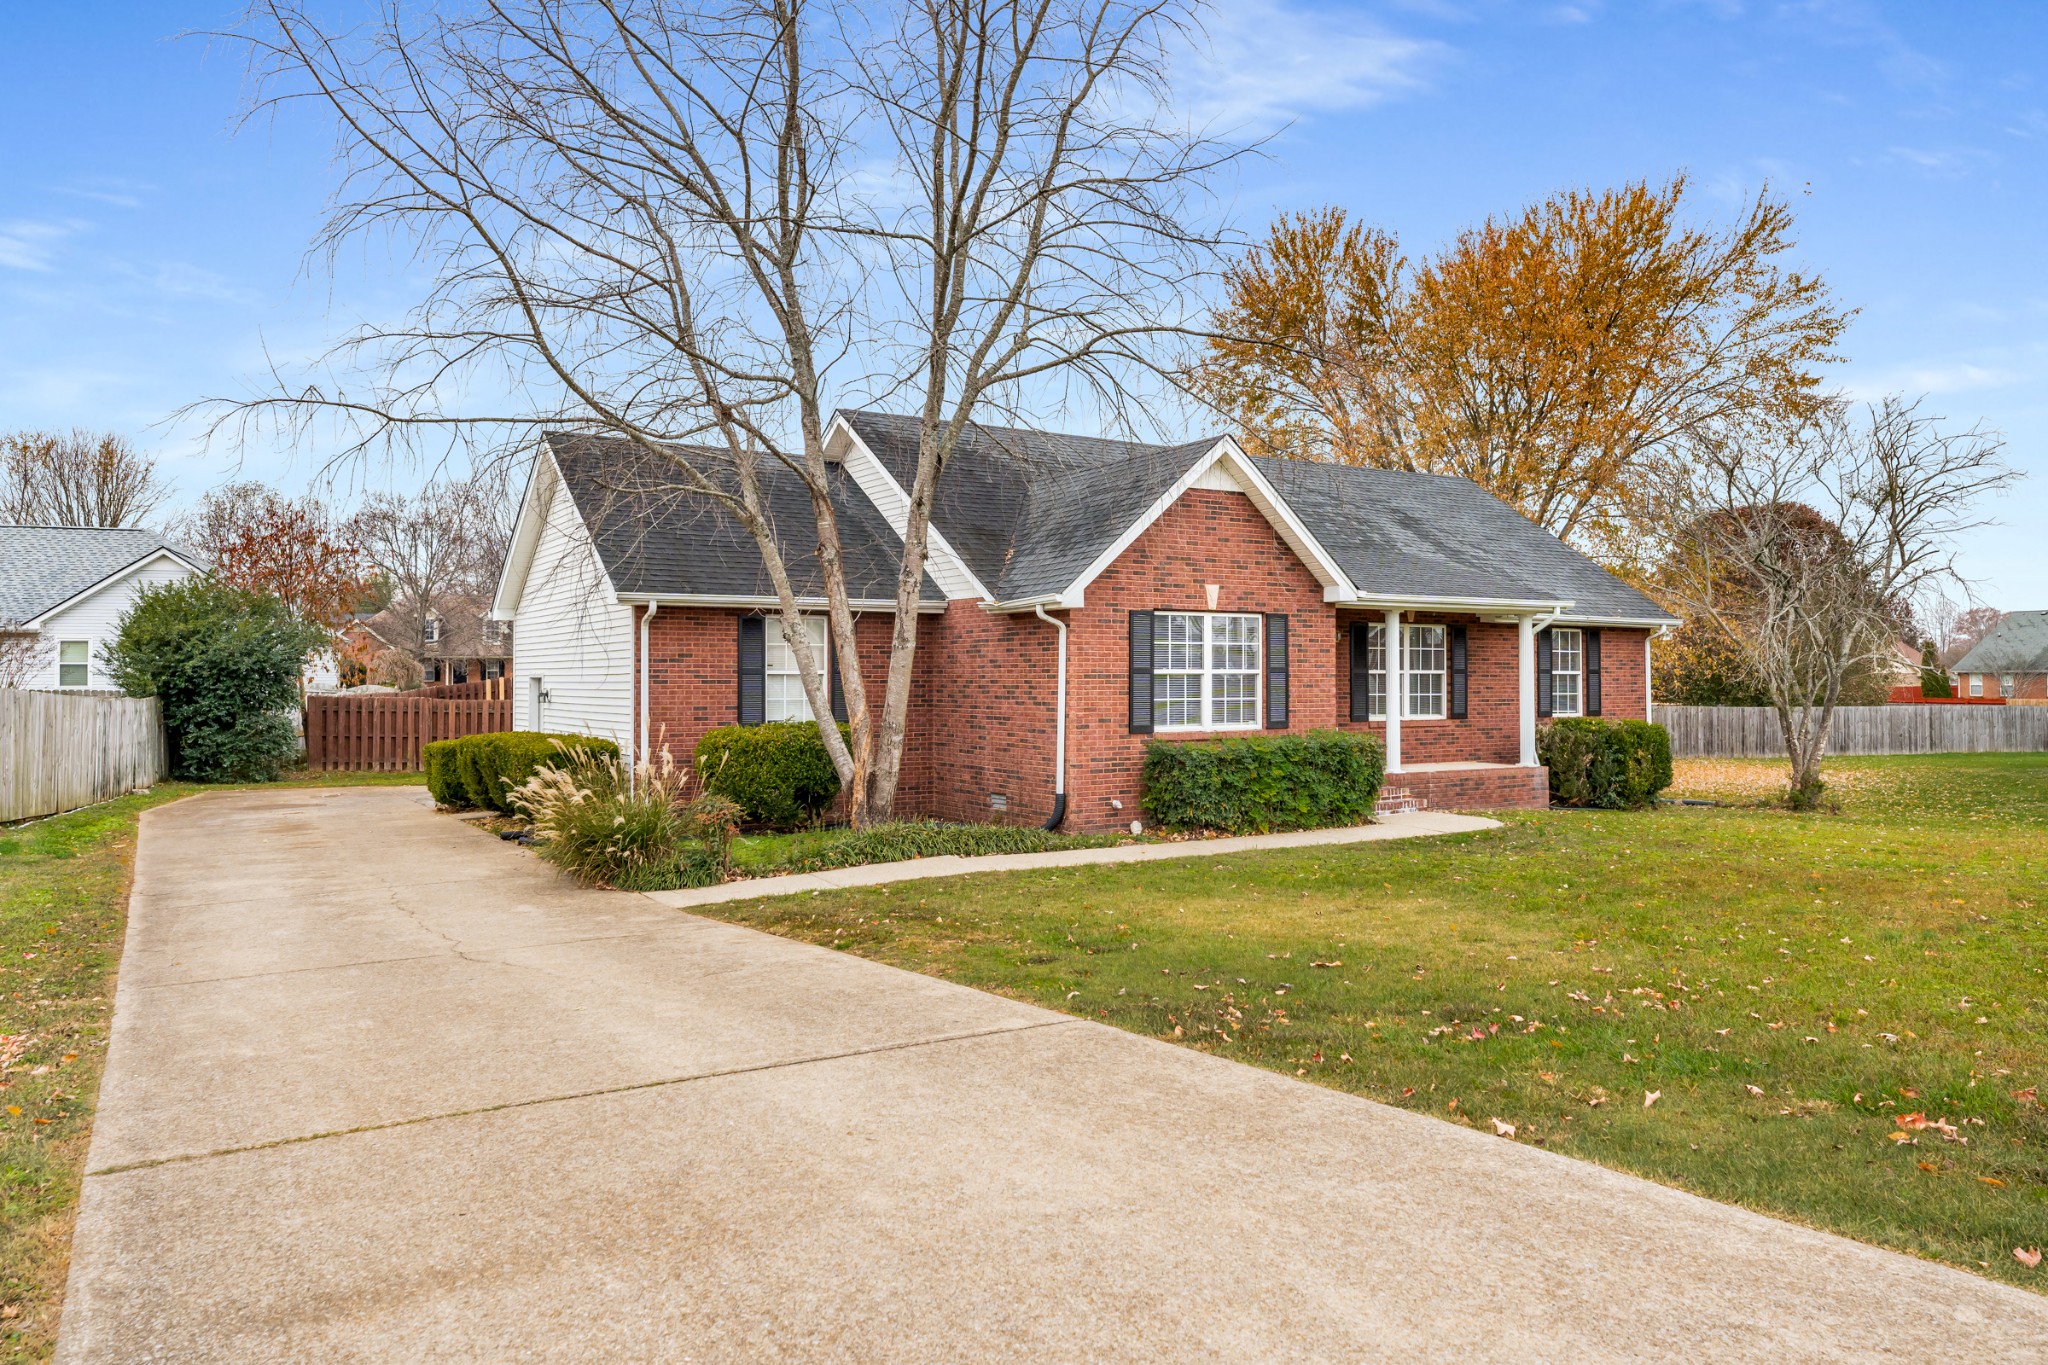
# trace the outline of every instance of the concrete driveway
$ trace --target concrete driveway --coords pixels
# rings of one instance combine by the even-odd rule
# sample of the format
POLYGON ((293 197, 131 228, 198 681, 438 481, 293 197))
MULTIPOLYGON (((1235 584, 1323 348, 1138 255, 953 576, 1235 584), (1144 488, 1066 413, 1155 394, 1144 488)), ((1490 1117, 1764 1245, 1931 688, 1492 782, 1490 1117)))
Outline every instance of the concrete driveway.
POLYGON ((208 795, 145 815, 134 902, 59 1351, 64 1361, 1289 1359, 1293 1360, 2048 1359, 2048 1299, 1724 1206, 1434 1120, 832 952, 692 917, 637 896, 574 890, 529 856, 431 811, 422 791, 366 788, 208 795))

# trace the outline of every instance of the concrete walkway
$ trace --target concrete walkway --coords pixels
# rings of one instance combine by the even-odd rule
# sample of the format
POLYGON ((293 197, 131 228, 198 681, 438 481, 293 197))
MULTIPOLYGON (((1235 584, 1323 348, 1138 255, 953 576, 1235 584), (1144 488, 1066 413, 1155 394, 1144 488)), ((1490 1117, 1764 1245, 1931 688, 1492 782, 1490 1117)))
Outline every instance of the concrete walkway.
POLYGON ((2048 1299, 1761 1217, 1441 1122, 830 951, 688 916, 637 896, 574 890, 527 854, 428 810, 423 792, 368 788, 204 795, 145 815, 131 921, 60 1346, 65 1361, 1249 1360, 2048 1359, 2048 1299))
POLYGON ((1373 825, 1224 838, 968 857, 944 855, 907 861, 730 882, 715 886, 649 893, 657 902, 678 909, 729 901, 834 890, 938 877, 1213 856, 1250 851, 1347 844, 1477 831, 1499 827, 1499 821, 1448 812, 1419 811, 1383 816, 1373 825))

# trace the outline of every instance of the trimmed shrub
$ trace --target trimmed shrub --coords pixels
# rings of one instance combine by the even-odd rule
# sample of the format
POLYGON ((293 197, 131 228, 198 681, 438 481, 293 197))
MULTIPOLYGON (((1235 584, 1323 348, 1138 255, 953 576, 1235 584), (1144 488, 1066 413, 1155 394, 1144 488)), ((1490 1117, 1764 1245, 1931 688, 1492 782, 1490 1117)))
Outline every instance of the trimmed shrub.
POLYGON ((299 682, 306 656, 329 638, 323 629, 300 620, 276 597, 225 584, 205 575, 142 590, 120 621, 116 638, 102 650, 102 660, 117 685, 130 696, 159 698, 168 737, 171 775, 201 782, 270 781, 297 759, 299 743, 290 714, 299 707, 299 682))
POLYGON ((1183 743, 1154 740, 1145 746, 1142 805, 1148 819, 1168 829, 1214 829, 1234 833, 1254 833, 1363 823, 1370 820, 1384 775, 1384 748, 1377 737, 1331 730, 1317 730, 1298 735, 1267 735, 1183 743))
POLYGON ((619 758, 616 742, 584 735, 515 731, 487 733, 434 742, 423 746, 422 755, 429 791, 437 803, 450 807, 486 809, 508 814, 515 812, 510 795, 541 769, 567 766, 579 750, 594 758, 619 758))
MULTIPOLYGON (((815 822, 839 792, 839 778, 813 722, 778 722, 758 725, 718 727, 704 734, 695 750, 696 767, 705 792, 729 798, 740 806, 747 820, 784 830, 815 822)), ((847 726, 841 724, 841 735, 851 735, 847 726)))
POLYGON ((1659 793, 1671 784, 1673 777, 1669 733, 1662 726, 1643 721, 1578 718, 1551 721, 1538 734, 1538 755, 1548 768, 1552 801, 1562 805, 1613 809, 1642 809, 1653 805, 1659 793))
POLYGON ((1063 835, 1034 827, 987 824, 946 824, 933 821, 906 821, 881 824, 850 832, 805 857, 791 859, 786 866, 791 871, 808 872, 945 855, 964 856, 1048 851, 1052 849, 1099 846, 1114 842, 1116 836, 1063 835))

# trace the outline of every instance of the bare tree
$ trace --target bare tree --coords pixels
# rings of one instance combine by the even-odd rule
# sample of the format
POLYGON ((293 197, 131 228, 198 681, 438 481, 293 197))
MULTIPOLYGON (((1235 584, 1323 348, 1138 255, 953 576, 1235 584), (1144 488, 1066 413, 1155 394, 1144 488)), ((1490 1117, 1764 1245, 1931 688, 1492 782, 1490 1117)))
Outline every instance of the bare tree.
POLYGON ((487 597, 494 585, 503 554, 502 514, 492 492, 471 482, 431 484, 415 496, 385 493, 369 495, 346 525, 345 536, 390 587, 392 611, 403 637, 393 643, 417 653, 425 647, 427 620, 448 609, 449 599, 487 597))
POLYGON ((1790 761, 1790 803, 1808 808, 1820 797, 1822 760, 1845 683, 1858 673, 1884 667, 1909 613, 1903 605, 1945 582, 1958 582, 1952 546, 1956 537, 1987 522, 1972 505, 2018 477, 2001 462, 2001 438, 1978 429, 1946 434, 1914 404, 1893 397, 1855 414, 1838 405, 1791 436, 1738 428, 1694 437, 1683 462, 1672 462, 1658 490, 1658 512, 1679 534, 1666 561, 1665 588, 1688 615, 1712 621, 1741 649, 1771 695, 1790 761))
POLYGON ((8 631, 0 628, 0 688, 19 688, 27 686, 45 675, 50 657, 49 647, 39 633, 30 631, 8 631))
POLYGON ((0 438, 0 523, 76 527, 134 527, 140 525, 166 501, 170 491, 157 474, 154 460, 135 449, 124 436, 75 429, 69 433, 17 432, 0 438))
POLYGON ((832 713, 799 613, 797 572, 815 573, 840 669, 852 740, 818 724, 857 823, 890 816, 898 782, 934 491, 959 438, 980 414, 1072 394, 1116 412, 1195 304, 1189 282, 1212 268, 1216 235, 1192 226, 1194 196, 1237 151, 1176 119, 1167 92, 1171 53, 1197 36, 1196 0, 489 0, 337 34, 292 0, 260 0, 246 26, 267 101, 311 97, 335 117, 346 174, 321 247, 388 233, 430 266, 436 282, 404 325, 351 336, 332 359, 368 384, 296 387, 234 410, 240 419, 346 417, 358 442, 542 426, 625 437, 641 451, 665 488, 720 506, 758 545, 816 716, 832 713), (909 487, 889 665, 879 707, 861 671, 824 445, 833 397, 901 404, 920 418, 918 459, 909 487), (440 398, 455 374, 491 377, 539 398, 504 413, 445 413, 440 398), (807 490, 817 534, 787 535, 769 516, 763 473, 780 467, 807 490))

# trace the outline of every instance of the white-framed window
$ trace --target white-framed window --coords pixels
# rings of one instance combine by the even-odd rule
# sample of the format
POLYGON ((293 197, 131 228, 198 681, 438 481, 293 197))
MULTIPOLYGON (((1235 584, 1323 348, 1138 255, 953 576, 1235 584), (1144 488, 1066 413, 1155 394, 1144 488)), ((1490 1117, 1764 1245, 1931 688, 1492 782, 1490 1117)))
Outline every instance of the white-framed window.
POLYGON ((1368 719, 1382 721, 1386 720, 1387 670, 1386 637, 1384 624, 1372 624, 1367 627, 1368 719))
POLYGON ((2008 673, 2000 676, 2000 696, 2006 698, 2012 698, 2015 694, 2015 675, 2008 673))
POLYGON ((1576 717, 1582 715, 1584 698, 1583 678, 1584 670, 1584 652, 1583 631, 1571 628, 1552 628, 1548 631, 1551 641, 1552 688, 1552 715, 1556 717, 1576 717))
POLYGON ((1980 674, 1970 674, 1969 693, 1970 697, 1982 697, 1984 689, 1984 675, 1980 674))
POLYGON ((1447 665, 1446 628, 1441 625, 1406 625, 1403 632, 1404 655, 1403 666, 1406 683, 1404 719, 1442 719, 1446 714, 1446 681, 1447 665))
POLYGON ((441 640, 442 621, 436 617, 429 617, 424 621, 422 639, 425 644, 436 644, 441 640))
POLYGON ((90 686, 90 642, 82 640, 60 641, 58 648, 59 686, 63 688, 85 688, 90 686))
MULTIPOLYGON (((765 720, 769 722, 788 721, 809 721, 815 718, 801 678, 795 653, 784 637, 780 620, 770 618, 765 629, 765 720)), ((822 617, 804 617, 803 622, 821 681, 826 675, 826 623, 822 617)))
POLYGON ((1158 612, 1154 618, 1154 725, 1155 731, 1253 729, 1259 726, 1259 673, 1261 658, 1261 617, 1255 614, 1225 614, 1158 612))
POLYGON ((486 681, 501 679, 504 675, 504 661, 500 659, 483 660, 483 677, 486 681))

